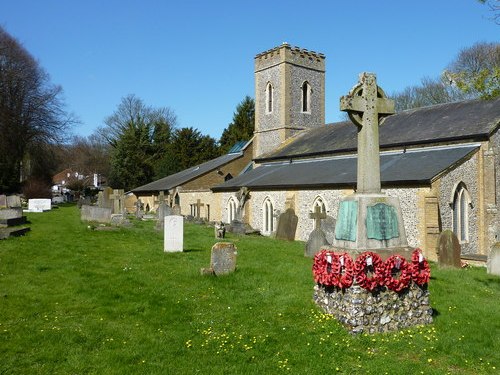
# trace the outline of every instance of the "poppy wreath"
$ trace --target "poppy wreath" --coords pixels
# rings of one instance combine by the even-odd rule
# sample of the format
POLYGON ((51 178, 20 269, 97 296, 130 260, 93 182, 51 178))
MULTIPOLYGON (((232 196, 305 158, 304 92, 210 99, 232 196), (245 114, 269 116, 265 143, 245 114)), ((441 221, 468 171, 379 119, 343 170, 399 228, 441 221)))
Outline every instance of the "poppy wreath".
POLYGON ((330 286, 335 285, 335 276, 333 272, 334 266, 338 261, 338 256, 334 253, 326 250, 322 250, 314 256, 313 271, 314 279, 316 283, 322 284, 326 286, 330 286))
POLYGON ((379 284, 380 286, 384 275, 384 266, 383 262, 381 258, 378 254, 371 252, 364 252, 356 259, 354 267, 354 271, 355 279, 359 286, 367 290, 371 291, 375 289, 379 284), (372 272, 372 277, 368 277, 368 272, 372 272))
POLYGON ((424 257, 420 249, 417 248, 412 254, 412 258, 411 273, 412 278, 415 283, 421 286, 428 283, 430 279, 430 269, 429 265, 427 261, 424 257))
POLYGON ((391 255, 384 263, 385 272, 384 277, 383 284, 387 286, 387 288, 394 291, 399 292, 408 287, 411 280, 412 274, 412 268, 408 262, 402 257, 398 255, 391 255), (394 274, 399 272, 399 278, 394 277, 394 274))
POLYGON ((341 254, 337 254, 337 259, 333 265, 334 285, 340 288, 348 288, 352 285, 354 276, 354 263, 351 257, 346 253, 341 254))

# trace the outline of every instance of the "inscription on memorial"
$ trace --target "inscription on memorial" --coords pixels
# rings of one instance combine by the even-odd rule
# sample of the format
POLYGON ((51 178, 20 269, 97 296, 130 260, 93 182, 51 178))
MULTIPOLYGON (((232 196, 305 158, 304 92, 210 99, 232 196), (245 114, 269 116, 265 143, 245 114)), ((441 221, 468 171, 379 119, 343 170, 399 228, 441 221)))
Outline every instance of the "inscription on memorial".
POLYGON ((346 200, 348 201, 340 201, 339 211, 336 228, 335 229, 335 238, 338 240, 344 240, 354 242, 356 241, 357 223, 358 205, 357 201, 346 200))
POLYGON ((394 207, 381 203, 375 204, 377 205, 367 207, 366 225, 367 233, 367 237, 371 239, 382 240, 388 240, 399 237, 398 220, 397 213, 394 207))

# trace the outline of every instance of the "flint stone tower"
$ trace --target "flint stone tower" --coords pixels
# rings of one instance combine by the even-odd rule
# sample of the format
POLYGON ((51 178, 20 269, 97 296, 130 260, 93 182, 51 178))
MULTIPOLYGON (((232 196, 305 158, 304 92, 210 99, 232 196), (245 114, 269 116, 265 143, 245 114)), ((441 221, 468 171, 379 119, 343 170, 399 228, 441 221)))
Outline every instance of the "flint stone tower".
POLYGON ((325 58, 323 54, 285 44, 259 54, 255 58, 255 104, 254 159, 277 148, 281 143, 302 130, 325 125, 325 58))

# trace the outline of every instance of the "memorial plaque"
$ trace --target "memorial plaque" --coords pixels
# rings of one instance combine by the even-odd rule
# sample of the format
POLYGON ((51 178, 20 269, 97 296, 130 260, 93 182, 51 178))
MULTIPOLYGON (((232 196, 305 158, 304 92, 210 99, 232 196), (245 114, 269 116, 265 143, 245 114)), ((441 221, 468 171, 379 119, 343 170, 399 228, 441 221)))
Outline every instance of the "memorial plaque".
POLYGON ((353 242, 356 241, 357 224, 358 202, 350 200, 340 202, 336 228, 335 229, 335 238, 338 240, 344 240, 353 242))
POLYGON ((381 203, 375 204, 377 205, 367 207, 366 224, 367 238, 381 240, 388 240, 399 237, 398 220, 396 210, 391 206, 381 203))

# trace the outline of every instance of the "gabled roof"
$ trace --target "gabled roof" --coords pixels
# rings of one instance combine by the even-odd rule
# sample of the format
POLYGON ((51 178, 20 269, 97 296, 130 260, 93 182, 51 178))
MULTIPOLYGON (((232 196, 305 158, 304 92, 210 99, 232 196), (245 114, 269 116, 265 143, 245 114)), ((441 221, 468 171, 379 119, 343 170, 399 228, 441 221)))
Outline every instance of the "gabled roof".
POLYGON ((253 140, 245 141, 244 144, 239 146, 239 151, 229 153, 195 166, 188 168, 177 173, 173 174, 131 190, 133 193, 140 192, 156 192, 169 190, 186 183, 209 172, 217 169, 230 162, 243 156, 244 151, 253 140))
MULTIPOLYGON (((424 144, 431 145, 461 141, 477 142, 486 140, 498 127, 500 123, 500 99, 490 101, 478 100, 450 103, 404 111, 386 118, 380 126, 379 133, 381 150, 390 148, 415 146, 424 144)), ((356 151, 357 147, 357 128, 349 121, 327 125, 303 132, 298 136, 284 144, 275 151, 261 156, 256 161, 261 163, 266 161, 348 153, 356 151)))
MULTIPOLYGON (((357 175, 357 155, 348 155, 326 158, 309 159, 265 164, 212 189, 213 192, 228 191, 234 191, 244 186, 254 190, 266 190, 294 188, 306 189, 311 188, 330 188, 355 187, 357 175)), ((469 145, 413 149, 406 151, 394 151, 382 153, 380 157, 381 180, 382 184, 388 186, 429 184, 443 172, 474 152, 479 148, 478 144, 469 145)))

